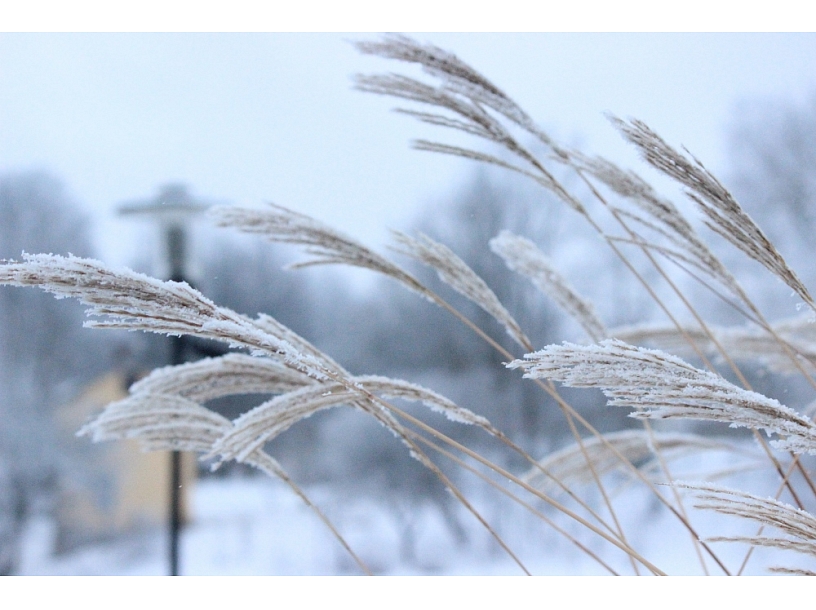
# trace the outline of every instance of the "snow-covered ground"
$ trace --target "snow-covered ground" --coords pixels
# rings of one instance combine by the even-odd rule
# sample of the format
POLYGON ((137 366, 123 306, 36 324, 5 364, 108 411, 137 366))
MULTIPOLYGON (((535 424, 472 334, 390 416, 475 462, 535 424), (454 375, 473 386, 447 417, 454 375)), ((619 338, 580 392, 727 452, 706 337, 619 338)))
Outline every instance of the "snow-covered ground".
MULTIPOLYGON (((180 552, 181 573, 189 575, 305 575, 360 574, 359 567, 310 509, 283 485, 262 477, 240 477, 227 479, 209 479, 197 483, 193 498, 193 521, 184 529, 180 552)), ((500 574, 519 574, 518 566, 498 555, 496 549, 482 553, 472 541, 459 546, 437 510, 419 510, 411 525, 414 533, 413 558, 407 560, 403 554, 403 538, 407 524, 394 513, 369 500, 344 501, 340 505, 327 489, 309 489, 310 496, 326 512, 350 544, 375 574, 495 573, 500 574), (482 557, 467 558, 475 552, 482 557)), ((53 557, 50 552, 54 537, 54 527, 46 518, 29 523, 25 538, 25 547, 21 574, 99 575, 161 575, 167 572, 166 532, 159 530, 147 531, 53 557)))
MULTIPOLYGON (((180 552, 183 575, 305 575, 360 574, 360 569, 314 513, 284 485, 264 477, 244 477, 202 479, 195 487, 191 523, 184 529, 180 552)), ((466 540, 458 539, 440 511, 430 506, 408 512, 389 509, 367 498, 338 498, 336 490, 314 487, 307 491, 375 574, 443 574, 522 574, 521 570, 474 518, 459 506, 458 519, 466 540)), ((46 519, 28 524, 21 573, 45 575, 161 575, 167 573, 166 535, 160 528, 57 556, 50 554, 55 529, 46 519)), ((524 509, 498 499, 496 493, 474 487, 468 497, 533 574, 606 574, 602 567, 524 509)), ((698 574, 702 572, 687 533, 643 491, 625 486, 613 499, 630 543, 661 568, 671 574, 698 574)), ((562 516, 547 512, 560 525, 583 540, 622 573, 632 573, 632 567, 625 557, 562 516)), ((811 562, 794 553, 760 551, 750 561, 747 573, 763 574, 770 565, 795 565, 815 569, 811 562)), ((756 526, 744 524, 698 512, 692 518, 701 535, 756 531, 756 526)), ((713 546, 730 567, 738 566, 745 554, 745 546, 721 542, 713 546)))

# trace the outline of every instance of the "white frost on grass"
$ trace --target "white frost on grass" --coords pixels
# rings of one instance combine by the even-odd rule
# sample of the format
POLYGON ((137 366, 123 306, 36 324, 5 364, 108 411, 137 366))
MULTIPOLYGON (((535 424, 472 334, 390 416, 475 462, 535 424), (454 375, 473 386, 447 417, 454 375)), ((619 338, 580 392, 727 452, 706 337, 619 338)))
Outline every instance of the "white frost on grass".
POLYGON ((283 393, 316 383, 314 379, 299 371, 285 366, 274 359, 235 353, 230 353, 220 357, 203 359, 195 362, 155 369, 146 377, 133 384, 130 389, 130 393, 175 394, 202 403, 227 395, 253 393, 283 393))
POLYGON ((511 362, 507 367, 524 369, 525 377, 557 380, 570 387, 600 388, 610 400, 609 405, 635 408, 630 417, 644 419, 668 419, 683 418, 723 422, 735 427, 762 429, 781 438, 772 442, 777 448, 803 453, 816 454, 816 425, 808 418, 764 395, 737 387, 718 375, 698 369, 676 357, 661 351, 641 348, 614 339, 587 346, 573 344, 551 345, 540 351, 526 355, 525 359, 511 362))
POLYGON ((232 347, 247 348, 253 352, 280 358, 288 364, 317 378, 324 376, 331 368, 331 359, 322 359, 311 351, 302 352, 298 347, 307 344, 290 331, 281 333, 282 324, 274 328, 265 321, 255 321, 226 308, 218 306, 184 282, 163 281, 126 269, 113 269, 97 260, 49 254, 26 255, 23 261, 0 261, 0 285, 36 286, 61 298, 72 297, 92 307, 85 313, 92 318, 84 324, 88 327, 144 331, 172 335, 186 334, 227 343, 232 347))
MULTIPOLYGON (((308 386, 276 397, 252 409, 235 420, 233 428, 213 445, 212 454, 221 456, 222 460, 235 459, 242 460, 297 422, 321 410, 341 406, 357 406, 372 414, 377 405, 361 403, 359 393, 351 392, 341 384, 322 384, 318 386, 308 386)), ((353 377, 353 383, 365 392, 377 395, 419 402, 459 423, 478 425, 492 430, 487 420, 455 404, 438 394, 414 384, 394 379, 376 376, 353 377)))

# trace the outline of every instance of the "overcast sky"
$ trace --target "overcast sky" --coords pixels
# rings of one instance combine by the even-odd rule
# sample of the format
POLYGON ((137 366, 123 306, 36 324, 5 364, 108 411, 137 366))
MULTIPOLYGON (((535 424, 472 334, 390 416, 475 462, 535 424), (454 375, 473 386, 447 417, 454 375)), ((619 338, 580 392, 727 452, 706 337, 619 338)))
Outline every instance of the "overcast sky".
MULTIPOLYGON (((96 215, 102 257, 119 265, 131 259, 136 243, 134 230, 115 216, 115 207, 125 201, 152 197, 163 182, 184 182, 202 199, 251 204, 272 201, 311 214, 376 246, 384 240, 387 227, 407 228, 420 207, 454 191, 473 168, 466 162, 410 150, 410 139, 435 133, 389 110, 395 103, 351 90, 351 74, 399 68, 356 53, 347 40, 375 38, 372 34, 0 34, 0 172, 44 169, 61 178, 74 198, 96 215)), ((498 84, 557 137, 630 164, 636 161, 603 117, 606 112, 643 119, 673 144, 684 144, 716 172, 727 170, 725 137, 738 101, 758 97, 799 102, 816 93, 816 34, 676 34, 416 34, 420 38, 452 50, 498 84)))

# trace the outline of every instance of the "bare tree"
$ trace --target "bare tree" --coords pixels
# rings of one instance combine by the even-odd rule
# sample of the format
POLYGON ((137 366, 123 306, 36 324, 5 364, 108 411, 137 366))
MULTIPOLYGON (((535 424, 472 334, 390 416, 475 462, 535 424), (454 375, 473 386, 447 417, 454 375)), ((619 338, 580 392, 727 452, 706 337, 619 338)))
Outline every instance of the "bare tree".
MULTIPOLYGON (((806 101, 798 103, 776 99, 748 99, 741 102, 733 116, 729 133, 730 180, 735 194, 811 290, 816 286, 816 272, 812 264, 814 236, 816 232, 816 91, 806 101)), ((800 300, 775 279, 764 274, 743 274, 755 300, 771 315, 784 318, 795 314, 800 300)), ((760 368, 760 375, 750 377, 752 384, 766 394, 790 401, 805 400, 810 388, 793 377, 769 374, 765 368, 760 368)), ((745 266, 741 259, 735 257, 732 264, 745 266)))
MULTIPOLYGON (((795 264, 805 256, 811 257, 813 236, 816 229, 816 93, 805 103, 800 105, 768 100, 755 100, 743 102, 735 116, 730 135, 730 156, 735 191, 751 214, 755 217, 783 253, 795 264)), ((806 273, 809 265, 796 265, 806 273)), ((812 283, 816 276, 802 278, 812 283)))
MULTIPOLYGON (((100 349, 111 337, 99 337, 82 328, 83 308, 78 303, 54 301, 43 294, 4 286, 0 290, 0 397, 0 495, 0 573, 12 573, 18 560, 19 535, 26 519, 38 508, 46 507, 60 475, 75 468, 77 459, 58 432, 54 417, 55 409, 69 398, 79 379, 86 379, 101 366, 105 350, 100 349)), ((90 256, 92 252, 86 218, 72 202, 59 182, 42 172, 0 175, 0 258, 19 258, 22 252, 42 251, 90 256)))
MULTIPOLYGON (((370 360, 359 365, 362 370, 377 370, 387 375, 427 375, 429 384, 461 404, 478 405, 479 412, 503 429, 527 438, 529 442, 560 443, 568 431, 555 408, 533 388, 512 383, 497 352, 444 310, 384 281, 369 316, 368 347, 356 351, 370 360), (388 370, 382 370, 383 363, 388 363, 388 370)), ((424 233, 446 245, 485 281, 501 302, 522 325, 534 346, 545 345, 556 340, 568 330, 566 317, 525 278, 520 278, 490 249, 489 242, 504 230, 532 239, 544 252, 559 253, 581 247, 572 226, 579 221, 541 192, 494 172, 481 170, 475 173, 459 192, 446 201, 438 202, 419 218, 411 235, 424 233), (568 234, 569 244, 564 244, 564 233, 568 234)), ((492 316, 439 281, 431 269, 416 268, 415 274, 432 287, 514 354, 519 349, 492 316)), ((589 271, 598 275, 597 266, 567 251, 568 255, 557 261, 565 266, 563 271, 574 276, 589 271)), ((628 423, 613 414, 608 421, 597 423, 604 429, 617 428, 628 423)), ((610 283, 609 277, 586 277, 587 284, 610 283)), ((586 407, 596 407, 597 399, 591 398, 586 407)))

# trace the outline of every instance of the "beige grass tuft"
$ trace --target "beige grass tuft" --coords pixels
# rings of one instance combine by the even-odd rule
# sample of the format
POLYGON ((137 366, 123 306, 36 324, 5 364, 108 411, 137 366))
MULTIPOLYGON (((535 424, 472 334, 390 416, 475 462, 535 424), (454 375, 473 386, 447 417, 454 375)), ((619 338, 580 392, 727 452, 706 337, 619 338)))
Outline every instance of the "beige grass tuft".
POLYGON ((581 297, 555 268, 549 258, 540 251, 534 243, 527 239, 514 235, 508 231, 503 231, 489 242, 490 248, 503 259, 508 268, 530 279, 539 290, 554 300, 559 307, 578 322, 592 341, 601 341, 609 336, 603 323, 597 315, 592 304, 581 297))

